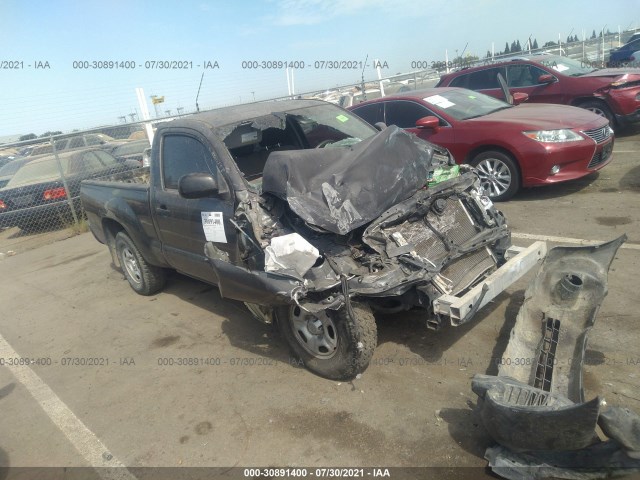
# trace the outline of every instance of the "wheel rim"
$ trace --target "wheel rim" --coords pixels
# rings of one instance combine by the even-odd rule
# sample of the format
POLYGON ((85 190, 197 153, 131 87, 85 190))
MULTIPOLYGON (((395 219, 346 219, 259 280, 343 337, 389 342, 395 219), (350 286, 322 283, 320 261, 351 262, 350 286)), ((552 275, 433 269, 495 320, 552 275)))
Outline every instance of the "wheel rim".
POLYGON ((476 166, 483 187, 490 197, 496 197, 505 193, 509 188, 512 182, 512 176, 508 166, 499 159, 490 158, 481 161, 476 166))
POLYGON ((133 253, 129 248, 125 247, 122 251, 122 257, 123 263, 127 273, 132 280, 136 283, 141 283, 142 277, 140 269, 136 258, 133 253))
POLYGON ((318 358, 327 359, 333 357, 337 351, 338 341, 337 330, 331 318, 324 312, 315 315, 305 311, 298 306, 293 306, 290 313, 291 323, 291 327, 294 335, 299 344, 309 353, 318 358))
POLYGON ((599 107, 593 106, 594 107, 589 107, 586 109, 598 115, 607 119, 608 119, 608 117, 603 109, 599 107))

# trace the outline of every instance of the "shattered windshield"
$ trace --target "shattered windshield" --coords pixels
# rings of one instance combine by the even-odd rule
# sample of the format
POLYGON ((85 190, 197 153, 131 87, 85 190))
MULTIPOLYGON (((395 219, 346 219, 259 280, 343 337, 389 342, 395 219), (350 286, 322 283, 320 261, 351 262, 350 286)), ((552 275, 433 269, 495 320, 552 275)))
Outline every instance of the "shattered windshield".
POLYGON ((288 113, 289 119, 299 125, 305 140, 309 148, 320 148, 324 146, 336 147, 353 145, 376 134, 376 130, 351 113, 336 108, 330 105, 319 105, 296 110, 288 113))
MULTIPOLYGON (((274 112, 268 115, 217 128, 216 133, 232 152, 237 149, 242 149, 256 151, 260 149, 272 150, 277 149, 300 149, 348 146, 353 145, 375 134, 376 130, 354 115, 348 112, 329 104, 320 105, 296 109, 285 112, 274 112)), ((273 108, 278 108, 276 103, 273 108)))

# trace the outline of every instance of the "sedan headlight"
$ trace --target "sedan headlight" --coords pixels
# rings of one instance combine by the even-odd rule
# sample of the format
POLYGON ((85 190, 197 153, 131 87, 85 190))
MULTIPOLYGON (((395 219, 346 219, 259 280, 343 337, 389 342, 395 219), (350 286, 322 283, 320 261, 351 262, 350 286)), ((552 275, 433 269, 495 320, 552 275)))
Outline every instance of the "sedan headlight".
POLYGON ((523 132, 523 134, 532 139, 540 142, 549 143, 557 143, 579 141, 584 139, 581 136, 569 129, 560 129, 556 130, 528 131, 523 132))

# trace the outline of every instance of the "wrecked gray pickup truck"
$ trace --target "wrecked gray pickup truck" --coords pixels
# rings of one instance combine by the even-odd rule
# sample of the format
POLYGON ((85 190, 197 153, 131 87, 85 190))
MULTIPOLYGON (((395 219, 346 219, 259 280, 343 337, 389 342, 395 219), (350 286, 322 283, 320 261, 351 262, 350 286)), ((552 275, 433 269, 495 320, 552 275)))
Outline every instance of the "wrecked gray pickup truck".
POLYGON ((294 354, 312 371, 330 379, 350 379, 367 368, 378 339, 373 311, 394 312, 417 307, 425 309, 425 323, 435 329, 447 318, 455 325, 469 321, 476 312, 534 265, 542 254, 535 246, 523 251, 510 246, 510 233, 503 216, 482 193, 476 172, 468 166, 456 167, 449 153, 395 127, 378 130, 336 105, 314 100, 290 100, 229 107, 179 119, 161 125, 155 134, 149 169, 103 181, 83 181, 81 196, 94 237, 109 246, 114 263, 122 268, 134 291, 147 296, 162 289, 167 267, 218 286, 222 297, 242 301, 261 322, 277 323, 294 354), (438 182, 438 172, 447 171, 456 175, 438 182))

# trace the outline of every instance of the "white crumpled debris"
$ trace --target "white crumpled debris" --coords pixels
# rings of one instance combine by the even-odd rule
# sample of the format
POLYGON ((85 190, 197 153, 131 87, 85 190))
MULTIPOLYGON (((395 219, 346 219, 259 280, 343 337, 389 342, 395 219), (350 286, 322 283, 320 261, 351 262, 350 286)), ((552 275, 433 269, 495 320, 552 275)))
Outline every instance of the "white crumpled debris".
POLYGON ((293 233, 286 235, 272 238, 270 246, 265 248, 265 271, 283 273, 294 272, 302 278, 314 264, 319 256, 319 251, 301 236, 297 233, 293 233))

